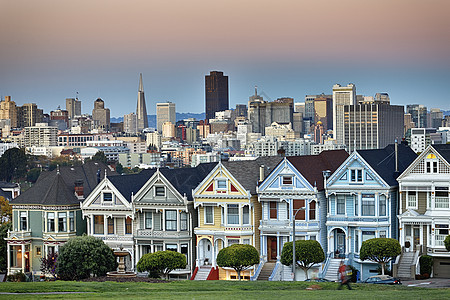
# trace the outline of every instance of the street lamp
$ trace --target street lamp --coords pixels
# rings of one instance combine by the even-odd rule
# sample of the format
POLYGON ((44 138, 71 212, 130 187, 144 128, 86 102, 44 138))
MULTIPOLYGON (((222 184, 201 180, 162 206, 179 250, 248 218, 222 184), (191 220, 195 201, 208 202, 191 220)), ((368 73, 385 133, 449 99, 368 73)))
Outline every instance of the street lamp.
POLYGON ((295 283, 296 279, 296 266, 295 241, 296 241, 295 234, 295 218, 298 212, 300 211, 304 211, 306 210, 306 206, 299 208, 294 212, 294 201, 292 198, 292 223, 293 225, 292 230, 293 234, 292 238, 293 242, 293 260, 292 264, 293 280, 295 283))

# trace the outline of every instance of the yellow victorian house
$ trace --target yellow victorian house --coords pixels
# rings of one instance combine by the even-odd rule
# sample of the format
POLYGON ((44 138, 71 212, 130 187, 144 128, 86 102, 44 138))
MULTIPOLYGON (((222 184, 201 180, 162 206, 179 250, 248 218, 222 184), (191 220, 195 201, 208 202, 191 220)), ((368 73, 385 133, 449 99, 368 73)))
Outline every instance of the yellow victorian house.
MULTIPOLYGON (((282 159, 281 157, 261 157, 251 161, 244 161, 222 162, 217 165, 193 192, 194 206, 198 214, 198 224, 194 231, 196 238, 196 268, 193 276, 194 280, 217 279, 225 280, 237 279, 237 274, 233 269, 225 268, 219 268, 216 263, 216 256, 220 250, 233 244, 251 244, 260 252, 260 236, 258 228, 261 220, 261 205, 258 201, 256 187, 282 159)), ((254 269, 250 269, 241 274, 241 278, 248 279, 253 275, 254 269)))

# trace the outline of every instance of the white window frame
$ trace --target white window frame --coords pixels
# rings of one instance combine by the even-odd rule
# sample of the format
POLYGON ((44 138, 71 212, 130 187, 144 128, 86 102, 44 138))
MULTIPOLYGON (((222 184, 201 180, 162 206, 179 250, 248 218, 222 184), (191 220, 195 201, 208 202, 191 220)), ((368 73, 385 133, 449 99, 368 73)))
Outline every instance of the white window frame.
POLYGON ((165 186, 155 185, 154 188, 154 197, 166 197, 166 190, 165 186), (162 195, 158 195, 158 188, 162 188, 164 192, 164 194, 162 195))
POLYGON ((214 223, 214 206, 206 205, 204 207, 204 224, 213 225, 214 223), (212 222, 207 222, 207 209, 211 209, 212 215, 212 222))
POLYGON ((226 223, 229 225, 233 225, 235 226, 240 225, 240 208, 238 204, 227 204, 226 209, 227 209, 226 214, 226 219, 227 217, 226 223), (238 217, 237 223, 229 223, 230 214, 229 213, 229 209, 231 208, 236 209, 235 205, 236 207, 237 205, 237 211, 238 209, 237 215, 237 219, 238 217), (232 206, 234 207, 231 207, 232 206))
POLYGON ((215 190, 226 191, 228 186, 227 178, 223 178, 224 177, 220 178, 216 178, 215 181, 215 190), (225 182, 225 186, 223 187, 219 186, 219 182, 225 182))
POLYGON ((364 182, 364 169, 360 168, 351 168, 353 169, 349 169, 349 174, 348 179, 349 177, 349 183, 354 184, 363 184, 364 182), (358 180, 358 173, 361 172, 361 180, 358 180), (352 178, 352 174, 354 171, 355 179, 354 181, 352 178))
POLYGON ((294 180, 294 176, 292 175, 282 175, 281 182, 282 186, 293 186, 294 180), (288 179, 288 178, 290 179, 290 183, 285 183, 285 178, 288 179))
POLYGON ((249 205, 246 205, 242 206, 242 221, 243 225, 250 225, 251 221, 250 207, 249 205), (245 218, 244 217, 244 208, 247 208, 248 210, 248 222, 246 223, 244 223, 245 218))
POLYGON ((102 199, 102 204, 113 205, 114 203, 115 197, 113 192, 109 190, 104 190, 103 192, 102 190, 102 194, 101 201, 102 199), (105 194, 111 194, 111 200, 105 200, 105 194))
POLYGON ((418 192, 416 191, 412 191, 414 192, 407 191, 406 194, 406 209, 418 209, 418 192), (410 205, 409 195, 414 197, 414 204, 416 205, 410 205))
POLYGON ((19 214, 19 229, 20 231, 24 230, 22 231, 27 231, 29 227, 29 222, 28 211, 20 211, 19 214), (25 229, 22 228, 22 214, 25 214, 25 229))

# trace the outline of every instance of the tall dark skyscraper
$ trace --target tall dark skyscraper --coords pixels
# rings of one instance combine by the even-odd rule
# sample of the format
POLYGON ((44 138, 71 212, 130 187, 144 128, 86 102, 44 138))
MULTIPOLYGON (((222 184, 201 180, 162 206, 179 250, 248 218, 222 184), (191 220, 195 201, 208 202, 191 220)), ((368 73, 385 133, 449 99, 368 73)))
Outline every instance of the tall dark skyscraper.
POLYGON ((142 72, 140 75, 139 87, 137 105, 136 113, 137 119, 137 131, 140 132, 144 129, 148 127, 148 121, 144 93, 142 77, 142 72))
POLYGON ((205 76, 205 105, 206 119, 211 119, 215 118, 215 112, 229 109, 229 104, 228 81, 228 76, 224 76, 222 72, 215 71, 211 71, 210 74, 205 76))

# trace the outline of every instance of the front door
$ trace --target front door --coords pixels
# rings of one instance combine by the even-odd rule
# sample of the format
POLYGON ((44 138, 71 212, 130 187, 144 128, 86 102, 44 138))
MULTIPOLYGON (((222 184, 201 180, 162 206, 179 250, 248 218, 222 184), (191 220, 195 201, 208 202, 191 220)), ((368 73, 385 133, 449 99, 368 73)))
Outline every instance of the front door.
POLYGON ((345 233, 340 229, 336 229, 335 234, 335 257, 337 258, 341 258, 345 257, 345 250, 346 252, 345 245, 345 233))
POLYGON ((419 250, 419 245, 421 244, 420 241, 420 227, 414 227, 413 230, 414 238, 413 236, 414 246, 414 250, 419 250))
POLYGON ((269 261, 277 260, 277 237, 268 237, 268 242, 267 257, 269 261))

